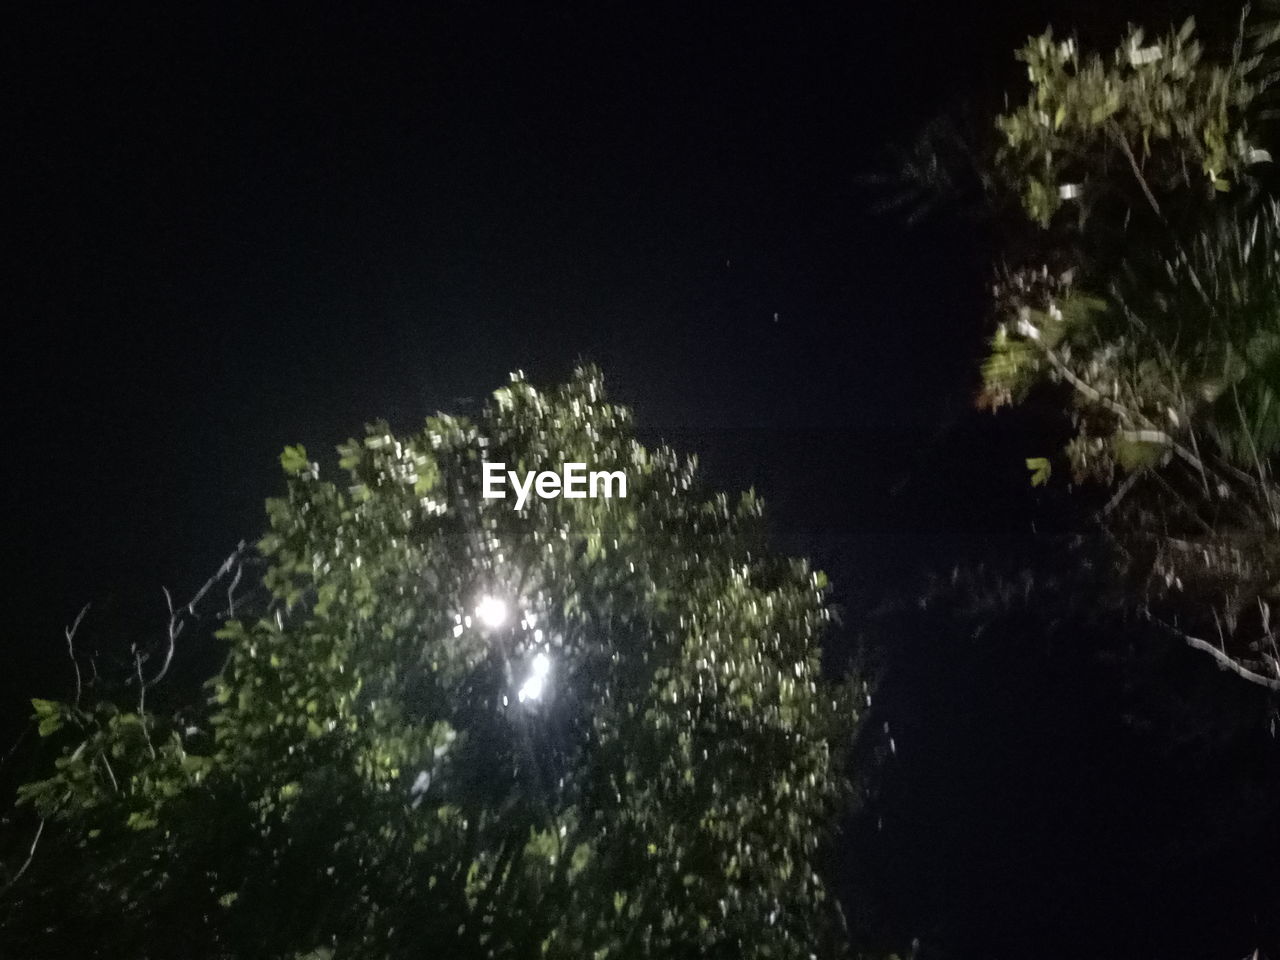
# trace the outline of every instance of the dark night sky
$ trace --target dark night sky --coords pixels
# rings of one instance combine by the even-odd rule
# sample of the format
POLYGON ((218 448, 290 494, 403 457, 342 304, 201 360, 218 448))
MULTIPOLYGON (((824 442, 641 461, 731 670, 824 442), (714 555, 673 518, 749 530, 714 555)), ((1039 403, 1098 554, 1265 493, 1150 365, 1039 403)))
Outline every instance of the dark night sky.
POLYGON ((713 478, 778 480, 763 491, 793 526, 854 529, 879 509, 857 493, 910 466, 914 449, 965 410, 980 346, 984 249, 960 231, 904 232, 892 219, 871 217, 860 177, 884 165, 886 145, 906 139, 922 119, 964 97, 989 97, 1019 75, 1008 51, 1054 16, 1115 26, 1124 15, 1056 4, 754 6, 579 4, 550 8, 443 3, 310 9, 297 17, 232 3, 128 11, 118 7, 27 5, 4 37, 13 105, 8 314, 4 407, 11 417, 13 524, 29 587, 51 602, 26 615, 47 630, 93 586, 190 582, 239 537, 256 530, 276 451, 293 441, 324 451, 374 416, 409 425, 436 409, 464 410, 518 367, 543 384, 563 376, 578 357, 598 362, 647 430, 701 451, 713 478))
POLYGON ((62 626, 88 598, 107 610, 160 612, 159 585, 194 588, 238 539, 260 531, 262 499, 276 491, 278 450, 299 440, 320 454, 376 416, 408 428, 436 409, 466 412, 517 368, 549 386, 582 357, 601 364, 617 398, 634 407, 643 432, 700 454, 712 481, 729 487, 755 482, 774 508, 782 543, 813 554, 842 576, 847 598, 888 570, 944 552, 933 542, 992 541, 1028 526, 1038 501, 1025 489, 1025 426, 1001 431, 967 412, 981 346, 987 250, 982 235, 944 224, 911 231, 872 213, 863 177, 928 117, 965 99, 984 105, 1021 76, 1011 49, 1052 20, 1109 40, 1128 19, 1185 10, 1186 3, 908 1, 871 4, 364 4, 299 6, 291 16, 258 4, 182 4, 129 9, 105 4, 22 4, 7 11, 3 40, 9 147, 4 395, 8 434, 9 555, 19 566, 7 618, 15 671, 7 672, 5 712, 21 708, 33 675, 50 684, 62 626), (923 473, 944 496, 897 500, 887 491, 923 473))

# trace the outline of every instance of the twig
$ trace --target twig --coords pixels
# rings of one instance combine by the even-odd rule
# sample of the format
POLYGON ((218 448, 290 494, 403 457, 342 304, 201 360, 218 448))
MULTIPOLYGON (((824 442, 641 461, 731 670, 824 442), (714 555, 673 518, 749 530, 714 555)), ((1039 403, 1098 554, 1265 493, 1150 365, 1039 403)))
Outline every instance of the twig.
POLYGON ((1114 414, 1127 424, 1136 424, 1144 429, 1127 432, 1133 435, 1129 439, 1167 445, 1172 451, 1203 474, 1205 470, 1204 464, 1197 455, 1178 442, 1168 433, 1155 427, 1145 416, 1131 412, 1122 405, 1106 396, 1075 374, 1039 336, 1039 331, 1027 324, 1025 330, 1033 331, 1032 339, 1040 343, 1046 357, 1061 376, 1069 382, 1077 391, 1114 414))
POLYGON ((115 792, 118 794, 120 790, 119 784, 105 751, 99 754, 99 757, 102 761, 110 779, 115 792))
POLYGON ((1164 217, 1158 202, 1152 192, 1123 132, 1115 121, 1108 121, 1108 130, 1128 160, 1132 170, 1146 198, 1156 215, 1163 221, 1164 217))
POLYGON ((1102 514, 1106 516, 1113 512, 1134 485, 1143 475, 1141 471, 1135 471, 1130 473, 1122 483, 1116 492, 1109 500, 1102 510, 1102 514))
POLYGON ((1043 342, 1039 331, 1028 323, 1021 331, 1025 334, 1030 334, 1031 338, 1040 344, 1047 358, 1057 371, 1062 376, 1079 392, 1116 415, 1124 422, 1128 424, 1134 423, 1134 415, 1120 404, 1104 395, 1077 375, 1059 358, 1054 350, 1043 342))
POLYGON ((1280 679, 1270 678, 1249 669, 1225 652, 1207 641, 1190 635, 1166 622, 1153 616, 1148 612, 1143 612, 1146 619, 1185 642, 1188 646, 1206 653, 1213 657, 1221 669, 1229 670, 1247 681, 1274 691, 1280 691, 1280 679))
POLYGON ((156 675, 149 680, 144 679, 139 667, 139 680, 146 687, 154 686, 166 676, 175 654, 177 640, 185 626, 184 616, 195 616, 196 608, 216 583, 229 573, 234 567, 236 573, 228 592, 229 603, 233 604, 232 592, 239 581, 242 568, 240 558, 246 548, 246 541, 242 540, 214 574, 206 581, 186 604, 179 608, 174 607, 172 596, 168 588, 162 587, 169 613, 167 644, 164 661, 156 675))
POLYGON ((78 708, 82 695, 82 677, 74 647, 74 637, 91 604, 86 603, 82 608, 70 627, 63 627, 69 656, 72 662, 75 674, 75 697, 72 708, 78 708))
POLYGON ((159 682, 167 673, 172 661, 176 647, 176 641, 185 626, 185 622, 179 619, 180 614, 175 612, 171 595, 167 587, 162 587, 170 615, 168 626, 167 648, 164 661, 159 671, 151 681, 144 681, 144 685, 153 685, 159 682))
POLYGON ((238 563, 236 567, 236 571, 227 591, 227 617, 234 620, 235 614, 235 604, 234 591, 240 582, 243 571, 243 564, 238 563))
POLYGON ((39 844, 46 822, 45 818, 41 818, 27 856, 24 862, 10 879, 5 883, 4 887, 0 888, 0 892, 6 892, 19 881, 33 862, 34 855, 39 844))
POLYGON ((139 682, 138 716, 143 734, 153 760, 157 758, 157 754, 149 734, 145 709, 145 696, 148 685, 143 676, 142 657, 135 647, 133 648, 136 672, 139 682))

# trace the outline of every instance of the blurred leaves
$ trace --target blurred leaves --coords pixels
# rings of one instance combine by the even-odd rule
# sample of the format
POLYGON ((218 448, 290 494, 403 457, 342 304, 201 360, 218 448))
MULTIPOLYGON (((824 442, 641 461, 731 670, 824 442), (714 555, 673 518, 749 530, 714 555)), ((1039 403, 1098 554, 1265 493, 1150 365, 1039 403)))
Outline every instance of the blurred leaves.
MULTIPOLYGON (((1002 227, 1005 257, 994 287, 995 332, 984 364, 981 405, 991 408, 1034 401, 1058 405, 1075 430, 1065 449, 1073 484, 1111 486, 1103 513, 1146 612, 1160 611, 1193 646, 1206 647, 1183 628, 1214 634, 1210 649, 1231 648, 1231 658, 1268 682, 1280 682, 1280 660, 1257 603, 1280 577, 1280 314, 1280 205, 1274 195, 1267 115, 1276 58, 1274 21, 1241 19, 1236 36, 1218 45, 1200 40, 1193 20, 1160 36, 1132 27, 1108 56, 1090 53, 1048 31, 1017 52, 1027 69, 1028 89, 1021 104, 996 118, 989 181, 1020 203, 1022 222, 1002 227)), ((1033 485, 1050 483, 1050 475, 1027 461, 1033 485)))
POLYGON ((37 717, 63 750, 48 778, 23 786, 22 801, 56 824, 55 843, 84 850, 74 861, 39 857, 0 915, 20 955, 168 957, 178 935, 189 957, 409 957, 427 948, 449 957, 506 957, 535 945, 545 958, 712 956, 798 958, 839 955, 841 919, 817 870, 819 849, 845 794, 839 764, 856 718, 845 688, 823 678, 819 642, 828 622, 826 579, 803 562, 769 555, 760 501, 705 492, 692 462, 634 440, 629 410, 608 403, 599 373, 581 369, 569 383, 543 394, 517 375, 475 422, 439 415, 408 436, 379 423, 339 447, 343 483, 324 481, 299 445, 280 456, 287 489, 267 503, 269 530, 259 543, 269 603, 219 629, 227 664, 183 718, 133 710, 73 710, 76 736, 58 728, 67 706, 35 700, 37 717), (628 474, 626 499, 534 499, 523 509, 481 496, 481 463, 487 459, 530 470, 577 462, 628 474), (542 696, 522 703, 515 695, 536 653, 551 664, 542 696), (475 610, 485 596, 499 597, 512 613, 500 626, 485 625, 475 610), (72 898, 83 924, 54 924, 46 907, 72 898))

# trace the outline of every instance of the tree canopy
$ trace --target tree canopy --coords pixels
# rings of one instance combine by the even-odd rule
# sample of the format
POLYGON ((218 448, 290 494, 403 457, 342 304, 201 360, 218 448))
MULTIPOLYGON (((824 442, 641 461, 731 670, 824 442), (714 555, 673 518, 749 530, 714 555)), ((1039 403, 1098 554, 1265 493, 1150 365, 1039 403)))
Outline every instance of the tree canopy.
MULTIPOLYGON (((1280 652, 1272 629, 1271 606, 1280 596, 1280 214, 1272 155, 1272 91, 1280 27, 1244 12, 1230 37, 1202 43, 1193 20, 1158 36, 1134 26, 1106 56, 1049 32, 1031 39, 1017 54, 1028 70, 1026 97, 996 117, 980 144, 938 155, 974 164, 968 181, 986 195, 999 253, 994 288, 995 331, 982 370, 981 405, 992 409, 1029 402, 1055 405, 1069 418, 1073 435, 1064 450, 1027 450, 1031 481, 1105 491, 1098 517, 1131 584, 1133 604, 1163 629, 1254 683, 1280 690, 1280 652)), ((949 191, 964 178, 915 163, 907 173, 949 191)))
POLYGON ((208 685, 208 700, 172 712, 150 708, 146 698, 188 641, 171 634, 154 648, 137 650, 132 684, 110 691, 78 682, 74 699, 34 701, 40 732, 59 753, 53 772, 21 788, 21 801, 38 819, 37 845, 6 891, 0 925, 13 955, 111 957, 412 957, 806 957, 838 953, 841 920, 818 872, 822 843, 843 794, 839 762, 854 716, 843 685, 824 678, 819 641, 829 618, 823 574, 767 551, 760 501, 707 493, 692 461, 636 442, 628 410, 608 403, 597 372, 580 369, 568 384, 544 394, 516 375, 474 422, 441 414, 407 437, 379 422, 339 448, 344 483, 329 482, 300 446, 284 450, 285 494, 268 502, 269 531, 258 544, 270 599, 252 614, 233 608, 219 632, 227 663, 208 685), (523 510, 481 496, 482 461, 535 470, 573 461, 627 473, 626 499, 531 499, 523 510))

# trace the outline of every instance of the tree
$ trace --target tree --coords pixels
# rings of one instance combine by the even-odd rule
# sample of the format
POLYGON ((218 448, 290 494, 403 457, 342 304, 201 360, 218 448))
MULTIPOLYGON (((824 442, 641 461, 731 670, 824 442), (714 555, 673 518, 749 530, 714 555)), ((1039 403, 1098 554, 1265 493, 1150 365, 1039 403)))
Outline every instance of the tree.
POLYGON ((819 641, 828 620, 823 575, 766 553, 760 501, 705 495, 692 461, 635 442, 627 409, 607 403, 598 373, 583 369, 564 387, 542 394, 517 375, 475 422, 440 415, 404 439, 379 422, 338 449, 349 484, 328 483, 300 446, 284 450, 287 495, 268 502, 269 531, 259 544, 271 600, 252 620, 241 612, 219 631, 228 656, 204 706, 166 715, 144 699, 174 655, 174 636, 137 663, 132 700, 34 701, 44 736, 62 747, 55 771, 21 789, 21 801, 39 816, 44 839, 7 895, 1 924, 13 955, 121 957, 410 957, 797 957, 838 953, 839 914, 817 873, 820 846, 843 793, 838 763, 853 715, 842 684, 823 678, 819 641), (480 494, 484 460, 522 471, 579 462, 627 474, 626 499, 486 500, 480 494))
MULTIPOLYGON (((1216 53, 1197 39, 1194 21, 1155 39, 1133 27, 1109 57, 1083 53, 1075 39, 1033 38, 1017 55, 1027 66, 1030 89, 1023 103, 998 117, 977 178, 1002 216, 1003 260, 995 286, 996 329, 983 370, 982 405, 991 408, 1049 398, 1070 416, 1075 435, 1062 453, 1074 485, 1108 490, 1099 517, 1136 589, 1137 606, 1160 627, 1249 681, 1280 691, 1280 656, 1270 610, 1280 593, 1280 214, 1269 151, 1270 86, 1280 28, 1245 13, 1231 42, 1216 53)), ((1032 483, 1051 483, 1052 451, 1028 451, 1032 483)))

